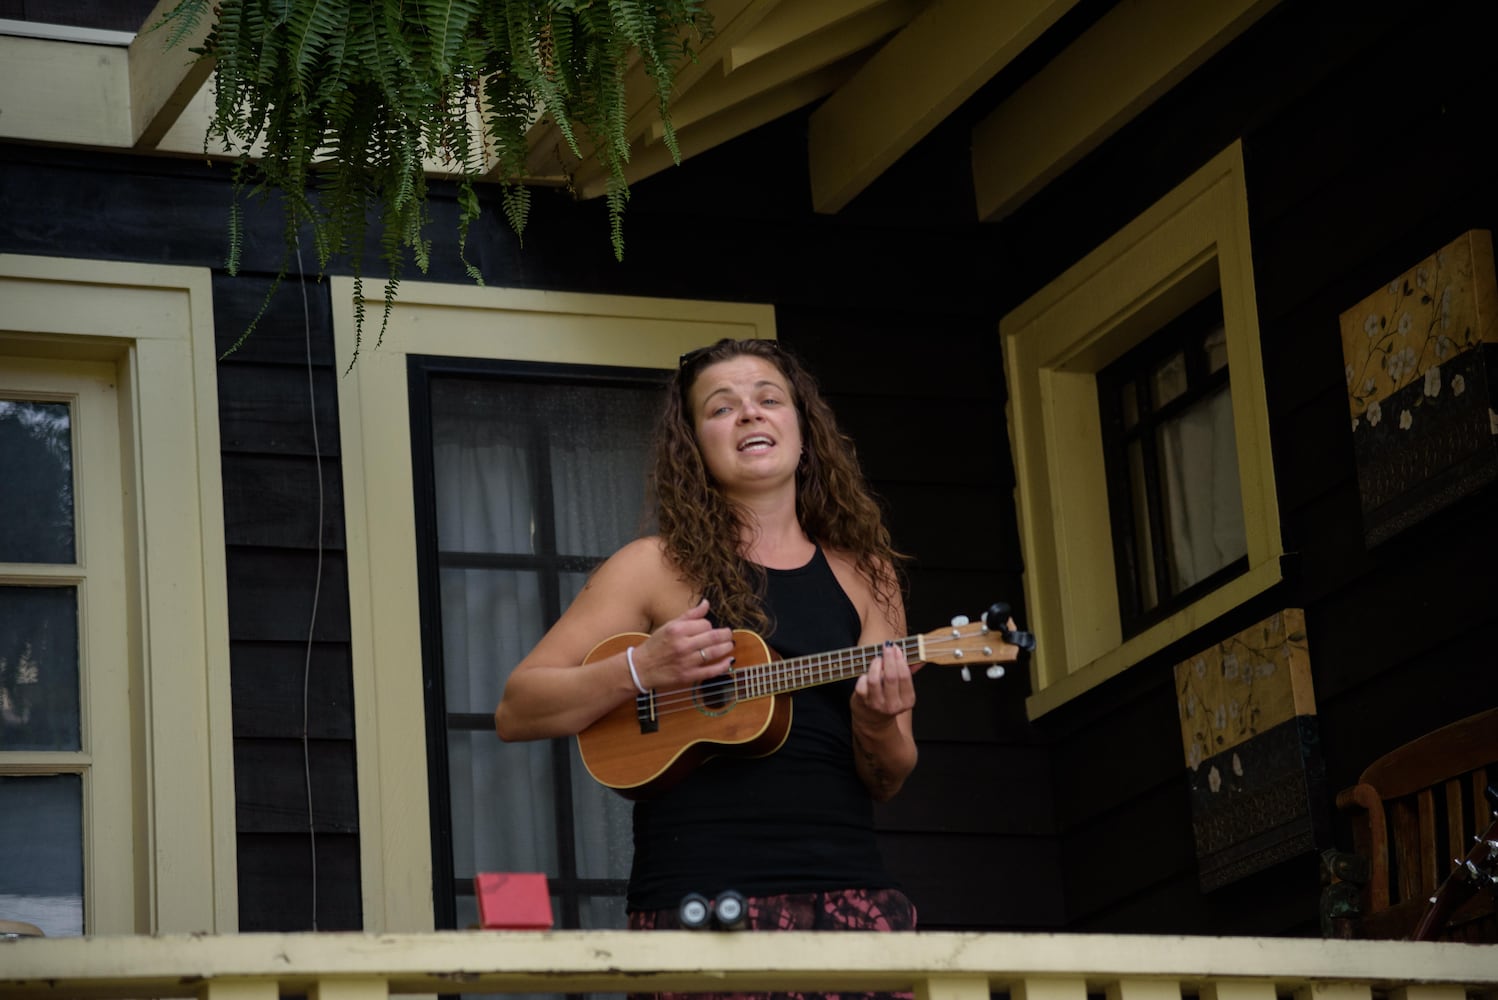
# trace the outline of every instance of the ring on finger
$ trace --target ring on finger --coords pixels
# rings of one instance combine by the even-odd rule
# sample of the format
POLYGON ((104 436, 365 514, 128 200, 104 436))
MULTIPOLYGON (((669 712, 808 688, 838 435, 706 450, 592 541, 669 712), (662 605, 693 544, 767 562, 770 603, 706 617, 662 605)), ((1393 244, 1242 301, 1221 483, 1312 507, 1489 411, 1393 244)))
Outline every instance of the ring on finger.
POLYGON ((698 651, 704 663, 709 663, 708 657, 706 653, 705 648, 700 648, 698 651))

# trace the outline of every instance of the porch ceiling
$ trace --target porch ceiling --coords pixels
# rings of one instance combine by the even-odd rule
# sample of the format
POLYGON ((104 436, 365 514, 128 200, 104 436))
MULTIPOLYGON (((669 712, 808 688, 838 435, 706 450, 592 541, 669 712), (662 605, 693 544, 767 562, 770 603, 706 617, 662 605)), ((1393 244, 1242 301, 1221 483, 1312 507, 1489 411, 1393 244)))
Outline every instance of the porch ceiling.
MULTIPOLYGON (((715 31, 678 75, 671 112, 683 158, 694 156, 794 110, 812 105, 807 162, 814 207, 835 214, 922 138, 1007 67, 1040 65, 973 119, 973 164, 979 219, 999 218, 1102 141, 1270 9, 1279 0, 1228 0, 1207 5, 1173 0, 1004 0, 708 0, 715 31), (1057 24, 1076 9, 1064 33, 1057 24)), ((48 37, 19 37, 36 27, 0 20, 0 138, 200 156, 210 109, 209 66, 182 57, 197 38, 168 53, 155 33, 99 32, 94 44, 61 30, 48 37)), ((568 184, 584 199, 603 194, 607 175, 594 157, 574 157, 553 126, 543 123, 531 131, 528 167, 534 184, 568 184)), ((637 65, 629 76, 631 158, 625 174, 632 184, 672 166, 645 71, 637 65)), ((154 24, 175 0, 161 0, 141 25, 154 24)))

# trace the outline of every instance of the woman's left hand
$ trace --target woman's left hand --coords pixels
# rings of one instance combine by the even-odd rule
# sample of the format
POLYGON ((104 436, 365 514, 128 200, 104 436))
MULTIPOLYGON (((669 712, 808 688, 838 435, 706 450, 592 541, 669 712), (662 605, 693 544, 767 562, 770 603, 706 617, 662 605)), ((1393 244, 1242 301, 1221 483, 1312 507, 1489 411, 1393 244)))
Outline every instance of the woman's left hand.
POLYGON ((854 723, 874 730, 892 723, 898 716, 911 710, 916 701, 912 669, 901 646, 892 642, 886 642, 879 653, 872 659, 866 672, 857 681, 852 702, 854 723))

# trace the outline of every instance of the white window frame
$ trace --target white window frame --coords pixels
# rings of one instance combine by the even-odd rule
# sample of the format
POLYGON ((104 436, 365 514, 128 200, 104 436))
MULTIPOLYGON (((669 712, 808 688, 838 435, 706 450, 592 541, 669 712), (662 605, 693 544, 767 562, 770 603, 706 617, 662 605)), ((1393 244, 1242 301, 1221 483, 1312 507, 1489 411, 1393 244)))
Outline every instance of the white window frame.
MULTIPOLYGON (((233 932, 238 922, 226 582, 211 279, 208 269, 0 254, 0 351, 14 358, 103 363, 114 375, 119 433, 119 489, 123 491, 124 630, 112 640, 122 645, 141 689, 119 706, 90 705, 91 713, 125 712, 139 738, 129 764, 134 776, 130 814, 86 816, 85 840, 95 842, 131 828, 137 848, 128 870, 85 890, 109 895, 85 904, 105 918, 89 929, 94 934, 233 932)), ((81 474, 85 489, 96 489, 91 469, 81 474)))
MULTIPOLYGON (((364 930, 376 933, 434 930, 430 825, 408 385, 407 355, 671 369, 682 353, 723 337, 772 339, 775 333, 772 305, 539 291, 424 282, 402 282, 386 329, 376 345, 382 300, 366 297, 367 324, 357 359, 339 381, 339 410, 347 547, 356 737, 364 930)), ((354 283, 350 277, 331 277, 337 364, 346 369, 355 352, 354 283)))
POLYGON ((1241 142, 1237 141, 1091 253, 1002 319, 1001 326, 1009 393, 1009 430, 1014 454, 1027 612, 1040 643, 1031 661, 1032 691, 1026 709, 1033 719, 1087 691, 1281 581, 1283 549, 1275 487, 1253 273, 1241 142), (1221 288, 1247 545, 1248 570, 1139 634, 1124 640, 1121 626, 1095 374, 1215 288, 1221 288))

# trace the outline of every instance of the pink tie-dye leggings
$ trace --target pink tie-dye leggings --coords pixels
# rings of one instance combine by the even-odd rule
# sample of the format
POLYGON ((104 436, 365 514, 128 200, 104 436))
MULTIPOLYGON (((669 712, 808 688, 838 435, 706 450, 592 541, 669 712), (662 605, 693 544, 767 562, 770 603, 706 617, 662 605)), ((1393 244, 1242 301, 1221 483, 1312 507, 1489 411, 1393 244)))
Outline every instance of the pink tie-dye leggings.
MULTIPOLYGON (((796 893, 746 898, 745 930, 855 930, 894 931, 915 930, 916 910, 910 900, 898 889, 796 893)), ((631 1000, 911 1000, 911 993, 829 993, 777 992, 773 993, 677 993, 631 994, 631 1000)), ((682 927, 677 910, 634 911, 629 914, 629 928, 639 930, 676 930, 682 927)))

